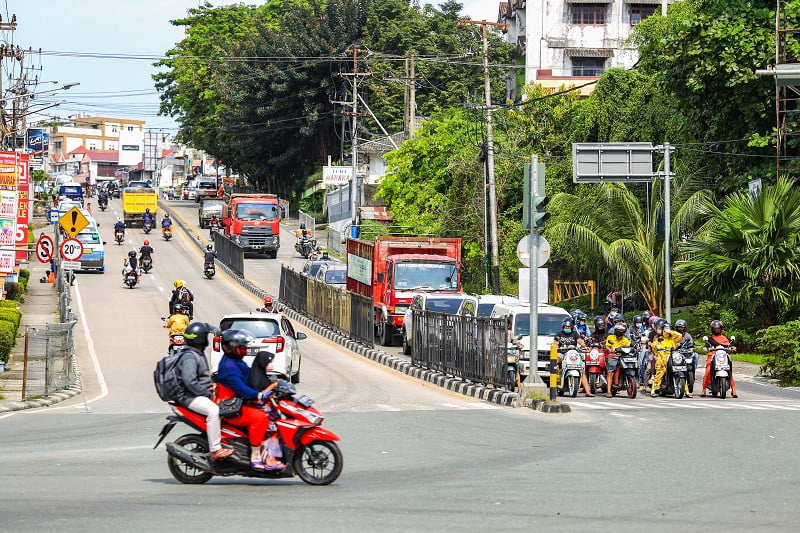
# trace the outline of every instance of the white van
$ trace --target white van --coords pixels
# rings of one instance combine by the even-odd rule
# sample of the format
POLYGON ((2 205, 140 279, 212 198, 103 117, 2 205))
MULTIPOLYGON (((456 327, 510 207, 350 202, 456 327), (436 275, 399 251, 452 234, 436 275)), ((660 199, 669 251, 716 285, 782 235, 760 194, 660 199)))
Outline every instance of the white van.
MULTIPOLYGON (((554 335, 560 330, 562 321, 570 316, 568 312, 562 308, 545 304, 538 304, 538 340, 537 344, 538 360, 538 371, 543 378, 549 376, 549 368, 550 348, 552 344, 554 335)), ((526 303, 497 303, 492 310, 490 317, 495 318, 511 316, 511 326, 513 335, 520 339, 523 346, 523 352, 519 362, 519 371, 523 378, 529 374, 531 345, 530 338, 530 306, 526 303)))

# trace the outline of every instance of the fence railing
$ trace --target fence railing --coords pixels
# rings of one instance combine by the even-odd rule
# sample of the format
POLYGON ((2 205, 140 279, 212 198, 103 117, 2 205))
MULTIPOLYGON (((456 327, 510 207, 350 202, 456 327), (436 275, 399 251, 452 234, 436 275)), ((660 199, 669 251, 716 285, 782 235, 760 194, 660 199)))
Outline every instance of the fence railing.
POLYGON ((315 217, 312 216, 302 211, 299 211, 298 216, 300 226, 312 231, 312 235, 316 237, 316 226, 315 217))
POLYGON ((244 278, 244 249, 234 242, 218 232, 213 233, 214 246, 219 260, 228 266, 240 277, 244 278))
POLYGON ((349 226, 341 231, 329 225, 327 232, 327 249, 332 252, 338 255, 344 255, 346 250, 346 241, 345 237, 346 233, 349 229, 349 226))
POLYGON ((507 371, 507 320, 503 318, 493 318, 446 314, 422 310, 413 310, 411 316, 411 337, 412 359, 414 364, 450 375, 494 387, 514 385, 507 371))

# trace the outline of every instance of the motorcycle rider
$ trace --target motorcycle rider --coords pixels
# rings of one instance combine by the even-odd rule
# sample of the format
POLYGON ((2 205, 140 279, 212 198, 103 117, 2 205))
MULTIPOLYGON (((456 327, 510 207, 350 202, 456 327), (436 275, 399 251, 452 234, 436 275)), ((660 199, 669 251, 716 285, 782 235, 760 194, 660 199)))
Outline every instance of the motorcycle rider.
POLYGON ((218 405, 212 400, 214 386, 204 352, 208 344, 208 334, 213 332, 213 327, 205 323, 195 322, 190 324, 183 333, 186 345, 181 351, 179 363, 179 375, 181 379, 182 390, 177 399, 178 403, 193 411, 206 416, 207 434, 211 459, 216 460, 230 456, 234 451, 230 448, 221 445, 221 424, 218 405))
POLYGON ((142 246, 139 251, 140 255, 139 259, 140 263, 145 259, 152 261, 151 255, 154 251, 150 245, 149 240, 145 239, 142 246))
POLYGON ((590 330, 586 322, 587 315, 580 310, 576 309, 571 314, 575 324, 575 331, 583 338, 587 338, 590 334, 590 330))
POLYGON ((162 218, 161 231, 163 237, 164 234, 166 229, 169 228, 171 232, 171 227, 172 223, 168 213, 166 213, 165 212, 163 220, 162 218))
POLYGON ((204 270, 209 266, 213 267, 215 263, 215 259, 218 257, 216 253, 213 249, 213 244, 207 244, 206 251, 204 255, 204 270))
MULTIPOLYGON (((675 322, 675 330, 682 335, 682 337, 676 346, 680 349, 693 349, 694 343, 692 336, 687 330, 687 324, 686 320, 680 319, 675 322)), ((693 365, 696 372, 699 362, 699 355, 695 352, 693 355, 693 365)), ((686 387, 685 396, 691 398, 692 396, 688 389, 688 383, 686 387)))
POLYGON ((612 331, 607 337, 605 344, 607 353, 606 360, 607 379, 608 387, 606 394, 606 398, 612 398, 611 389, 614 384, 615 373, 619 360, 619 356, 615 351, 617 348, 630 346, 630 340, 627 336, 628 326, 623 322, 617 322, 613 327, 612 331))
POLYGON ((115 237, 117 232, 122 232, 123 238, 124 240, 126 226, 121 217, 118 217, 116 222, 114 226, 115 235, 115 237))
POLYGON ((655 355, 655 372, 651 389, 651 397, 655 397, 661 386, 661 384, 666 372, 667 362, 672 349, 682 339, 682 334, 671 330, 667 321, 663 318, 659 318, 654 321, 653 339, 650 343, 651 350, 655 355))
POLYGON ((175 304, 180 303, 185 307, 188 312, 190 321, 193 317, 193 303, 194 297, 192 292, 186 286, 185 281, 177 279, 173 282, 174 287, 169 304, 170 314, 174 314, 174 308, 175 304))
POLYGON ((594 317, 594 329, 593 333, 589 336, 590 344, 597 344, 604 345, 606 341, 608 334, 604 317, 598 315, 594 317))
POLYGON ((123 278, 131 271, 135 274, 136 278, 136 283, 140 282, 139 281, 139 277, 138 264, 135 250, 129 251, 126 259, 124 259, 123 278))
MULTIPOLYGON (((726 347, 731 347, 731 351, 736 351, 736 347, 732 346, 728 338, 722 333, 723 327, 723 323, 719 320, 712 320, 709 325, 711 332, 711 336, 706 340, 705 345, 702 349, 708 353, 706 363, 706 370, 704 375, 701 396, 706 397, 707 389, 711 387, 711 369, 714 349, 719 346, 726 347)), ((732 370, 730 376, 730 380, 731 394, 733 398, 738 398, 736 391, 735 379, 732 370)))
POLYGON ((259 311, 267 313, 273 313, 277 312, 275 308, 275 304, 273 298, 268 295, 263 298, 264 307, 259 311))
MULTIPOLYGON (((561 323, 562 329, 554 335, 553 344, 557 347, 576 347, 579 345, 587 351, 588 348, 584 340, 577 331, 571 318, 564 318, 561 323)), ((581 373, 581 384, 587 397, 595 396, 591 393, 585 371, 581 373)), ((563 357, 560 353, 556 355, 560 366, 562 362, 563 357)))
MULTIPOLYGON (((223 355, 218 367, 217 376, 217 397, 219 401, 238 396, 244 400, 262 401, 270 396, 277 383, 276 382, 259 391, 249 386, 250 367, 242 360, 248 350, 248 346, 254 339, 251 333, 245 330, 230 329, 223 332, 221 344, 223 355)), ((264 440, 269 422, 265 410, 243 404, 240 415, 228 419, 229 423, 239 426, 247 427, 249 440, 251 448, 250 467, 256 470, 276 470, 275 466, 268 466, 263 463, 261 453, 261 445, 264 440)))
POLYGON ((108 194, 105 188, 101 188, 98 194, 98 205, 102 207, 103 206, 107 206, 108 202, 108 194))
POLYGON ((644 319, 642 315, 635 315, 633 318, 633 323, 628 332, 628 336, 632 344, 638 348, 638 362, 639 368, 637 378, 641 387, 643 385, 644 375, 645 371, 648 345, 647 342, 647 327, 644 319))
POLYGON ((606 326, 609 331, 612 329, 618 318, 622 318, 624 321, 624 317, 619 313, 619 309, 616 307, 612 307, 606 318, 606 326))
POLYGON ((146 208, 146 210, 144 214, 143 212, 142 219, 143 225, 149 222, 152 225, 154 222, 153 216, 150 211, 150 208, 146 208))

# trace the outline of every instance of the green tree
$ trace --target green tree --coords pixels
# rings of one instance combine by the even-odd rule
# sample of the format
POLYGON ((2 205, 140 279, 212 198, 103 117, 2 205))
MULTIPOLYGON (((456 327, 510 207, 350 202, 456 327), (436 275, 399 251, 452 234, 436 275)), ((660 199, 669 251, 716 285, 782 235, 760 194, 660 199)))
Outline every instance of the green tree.
POLYGON ((684 259, 676 265, 676 279, 685 283, 688 289, 706 298, 711 297, 718 298, 735 307, 739 312, 755 318, 763 326, 773 326, 792 306, 797 304, 800 293, 800 189, 793 180, 781 179, 774 185, 766 185, 755 198, 748 191, 730 194, 721 208, 708 201, 701 204, 702 212, 710 218, 694 238, 685 243, 682 248, 684 259))

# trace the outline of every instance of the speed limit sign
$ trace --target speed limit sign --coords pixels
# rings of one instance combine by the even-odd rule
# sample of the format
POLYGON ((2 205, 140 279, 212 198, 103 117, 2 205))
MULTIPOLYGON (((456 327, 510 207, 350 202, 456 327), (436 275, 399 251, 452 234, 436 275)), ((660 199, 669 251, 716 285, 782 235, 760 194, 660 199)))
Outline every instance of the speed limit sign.
POLYGON ((64 240, 60 247, 60 254, 63 259, 67 261, 77 261, 83 256, 83 245, 78 239, 72 238, 64 240))

